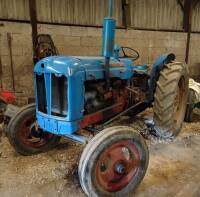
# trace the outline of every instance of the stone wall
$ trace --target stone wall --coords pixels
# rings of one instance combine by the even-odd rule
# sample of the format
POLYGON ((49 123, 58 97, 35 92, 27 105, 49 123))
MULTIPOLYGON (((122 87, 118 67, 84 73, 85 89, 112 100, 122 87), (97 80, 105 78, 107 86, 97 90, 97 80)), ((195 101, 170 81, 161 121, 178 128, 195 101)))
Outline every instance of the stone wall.
MULTIPOLYGON (((3 70, 3 76, 2 80, 4 89, 12 90, 12 81, 11 72, 9 51, 7 37, 7 33, 10 33, 12 38, 12 45, 14 69, 15 76, 16 92, 19 106, 20 105, 27 103, 27 97, 34 97, 33 90, 32 70, 33 72, 32 53, 31 28, 29 24, 5 22, 0 22, 0 54, 3 70)), ((127 30, 117 30, 116 37, 116 43, 125 46, 131 47, 139 51, 141 58, 135 63, 152 65, 155 59, 161 54, 171 52, 175 53, 178 61, 184 61, 187 35, 186 33, 169 32, 149 31, 127 30)), ((95 56, 100 54, 101 48, 101 28, 67 26, 45 25, 38 25, 38 33, 44 33, 51 34, 54 42, 58 50, 61 55, 72 55, 95 56)), ((191 34, 191 40, 189 64, 190 74, 193 75, 200 75, 200 34, 191 34)))
POLYGON ((14 78, 16 89, 17 102, 20 106, 27 103, 27 97, 33 97, 33 86, 32 73, 33 69, 32 56, 32 47, 31 28, 29 24, 11 23, 4 23, 0 27, 0 56, 2 64, 2 73, 3 71, 2 79, 3 89, 12 91, 12 84, 11 65, 11 61, 9 52, 8 41, 7 33, 10 33, 12 41, 11 40, 12 51, 12 55, 14 71, 14 78))

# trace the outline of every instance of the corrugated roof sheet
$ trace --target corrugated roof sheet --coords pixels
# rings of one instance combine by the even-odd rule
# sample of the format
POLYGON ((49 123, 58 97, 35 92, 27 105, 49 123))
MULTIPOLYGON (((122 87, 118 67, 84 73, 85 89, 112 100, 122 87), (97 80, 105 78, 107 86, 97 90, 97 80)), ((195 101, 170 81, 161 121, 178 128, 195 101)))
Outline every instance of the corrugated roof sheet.
MULTIPOLYGON (((101 25, 103 19, 107 12, 107 0, 36 0, 38 20, 43 22, 54 23, 72 24, 81 25, 101 25)), ((180 6, 176 0, 126 0, 130 2, 131 22, 131 27, 134 28, 144 29, 167 30, 182 30, 183 17, 183 13, 180 6)), ((29 9, 28 0, 0 0, 0 18, 7 19, 25 20, 29 20, 29 9)), ((194 10, 192 17, 192 31, 200 31, 200 4, 197 4, 197 6, 194 10)), ((114 16, 117 20, 117 25, 122 27, 122 11, 121 0, 114 0, 114 16)))
MULTIPOLYGON (((54 0, 37 0, 37 9, 38 19, 39 21, 48 22, 72 24, 85 25, 100 25, 102 24, 102 20, 107 13, 107 0, 54 0)), ((114 16, 115 16, 117 20, 118 26, 122 26, 121 5, 121 0, 115 0, 114 9, 114 16)))
POLYGON ((29 20, 29 4, 28 0, 0 0, 0 18, 9 19, 25 20, 29 20))
POLYGON ((183 14, 181 8, 178 4, 176 0, 130 0, 131 8, 131 26, 134 28, 155 29, 178 30, 182 30, 183 14))
POLYGON ((194 9, 193 11, 192 18, 192 31, 196 31, 200 32, 200 3, 198 3, 194 9))

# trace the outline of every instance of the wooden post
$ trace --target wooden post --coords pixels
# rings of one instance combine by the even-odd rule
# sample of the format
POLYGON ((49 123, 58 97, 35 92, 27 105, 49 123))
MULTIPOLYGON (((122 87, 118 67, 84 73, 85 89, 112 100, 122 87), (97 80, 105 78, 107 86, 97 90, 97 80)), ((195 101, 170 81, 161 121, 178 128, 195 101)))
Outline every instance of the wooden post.
POLYGON ((190 46, 191 30, 191 25, 192 11, 192 7, 193 9, 192 4, 193 2, 190 0, 185 0, 184 7, 184 16, 183 23, 184 31, 187 32, 187 36, 186 49, 185 57, 185 61, 188 65, 189 55, 190 46))
POLYGON ((122 4, 121 2, 122 8, 122 25, 126 28, 130 27, 131 21, 130 9, 130 5, 129 0, 122 0, 122 4))
POLYGON ((30 17, 30 21, 32 29, 32 35, 33 51, 33 60, 34 62, 35 52, 35 51, 37 43, 37 34, 38 36, 37 27, 37 15, 36 4, 36 0, 29 0, 29 7, 30 17))

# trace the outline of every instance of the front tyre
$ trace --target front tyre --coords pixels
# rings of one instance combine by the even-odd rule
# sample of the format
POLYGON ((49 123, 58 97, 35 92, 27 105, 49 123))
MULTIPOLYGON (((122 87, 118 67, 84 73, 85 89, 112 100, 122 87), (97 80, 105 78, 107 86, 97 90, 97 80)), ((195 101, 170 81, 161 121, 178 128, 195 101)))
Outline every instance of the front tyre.
POLYGON ((188 86, 189 80, 188 71, 186 65, 178 62, 173 62, 166 65, 160 73, 160 77, 159 78, 154 96, 154 105, 153 107, 154 115, 155 131, 157 135, 162 138, 168 138, 176 136, 181 130, 184 119, 186 109, 186 105, 188 96, 188 86))
POLYGON ((115 127, 107 128, 95 136, 88 144, 84 150, 81 157, 78 170, 80 182, 83 189, 87 196, 97 197, 104 196, 117 196, 122 197, 126 196, 130 193, 133 192, 142 180, 146 172, 148 165, 149 159, 149 155, 147 146, 142 136, 133 129, 129 127, 123 126, 117 126, 115 127))
POLYGON ((59 143, 60 137, 43 131, 35 128, 36 114, 36 109, 35 104, 31 104, 21 108, 16 114, 16 115, 12 117, 8 125, 7 134, 7 136, 11 144, 17 152, 23 155, 31 155, 47 151, 55 146, 59 143))

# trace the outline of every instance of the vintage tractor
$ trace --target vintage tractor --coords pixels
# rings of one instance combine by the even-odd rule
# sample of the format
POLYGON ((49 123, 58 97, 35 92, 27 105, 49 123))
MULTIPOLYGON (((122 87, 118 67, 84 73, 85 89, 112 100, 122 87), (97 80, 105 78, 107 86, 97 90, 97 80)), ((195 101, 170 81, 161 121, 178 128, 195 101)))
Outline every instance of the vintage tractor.
POLYGON ((121 116, 126 114, 133 116, 143 111, 147 108, 153 106, 154 116, 154 128, 156 135, 163 138, 167 138, 175 136, 180 132, 186 108, 188 89, 188 72, 185 64, 175 61, 175 54, 169 54, 161 55, 154 63, 149 73, 147 65, 134 65, 134 61, 140 56, 134 49, 114 45, 115 33, 115 21, 112 17, 112 0, 109 0, 109 16, 104 19, 104 23, 102 45, 102 57, 55 56, 44 58, 37 63, 34 69, 34 76, 36 103, 23 107, 10 121, 8 127, 8 137, 10 142, 18 153, 25 155, 29 155, 46 151, 58 144, 61 136, 86 145, 81 157, 78 169, 80 183, 87 196, 126 196, 137 187, 145 175, 148 165, 149 158, 147 145, 141 134, 136 131, 132 128, 125 126, 120 126, 108 127, 109 123, 121 116), (90 135, 83 135, 82 129, 86 130, 93 134, 98 133, 92 139, 90 135))

